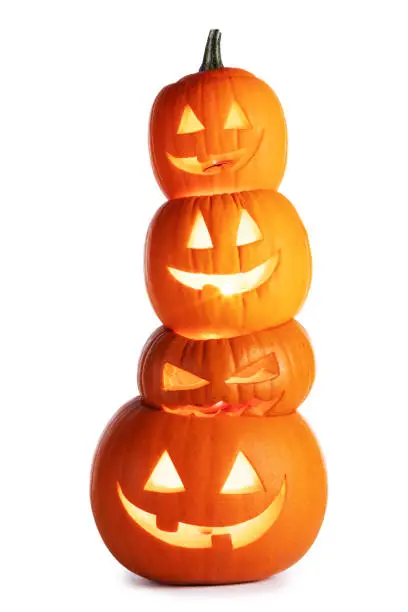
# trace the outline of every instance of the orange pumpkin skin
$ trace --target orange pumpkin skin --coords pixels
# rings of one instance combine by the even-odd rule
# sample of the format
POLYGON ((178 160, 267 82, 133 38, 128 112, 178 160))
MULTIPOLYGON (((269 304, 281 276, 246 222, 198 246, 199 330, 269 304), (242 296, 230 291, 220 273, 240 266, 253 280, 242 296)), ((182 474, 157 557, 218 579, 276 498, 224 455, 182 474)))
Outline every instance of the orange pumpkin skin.
POLYGON ((154 309, 164 325, 185 336, 194 338, 231 337, 279 325, 294 317, 305 300, 311 282, 311 254, 306 231, 294 207, 283 195, 273 191, 254 191, 175 200, 167 202, 159 209, 152 221, 147 235, 145 266, 147 290, 154 309), (240 226, 244 212, 256 225, 260 235, 258 240, 237 247, 240 226), (209 248, 191 248, 190 243, 198 221, 205 225, 212 244, 209 248), (252 288, 239 292, 236 285, 243 282, 249 284, 261 268, 266 272, 266 278, 254 283, 252 288), (216 286, 220 279, 226 285, 224 293, 216 286), (187 273, 187 279, 182 282, 174 276, 187 273), (202 288, 191 288, 191 281, 202 288))
POLYGON ((270 87, 250 73, 239 69, 221 68, 217 70, 209 70, 184 77, 179 81, 164 88, 157 97, 152 108, 150 123, 150 148, 151 160, 156 179, 166 196, 171 199, 194 195, 208 195, 257 189, 277 189, 283 177, 287 155, 287 131, 283 110, 277 97, 270 87), (198 131, 183 133, 183 114, 188 106, 197 118, 198 131), (242 123, 231 123, 236 126, 228 129, 228 115, 235 106, 241 114, 242 123))
POLYGON ((327 492, 325 468, 319 447, 310 429, 298 413, 269 419, 255 418, 229 418, 223 415, 210 419, 180 416, 149 409, 136 398, 120 409, 103 434, 97 449, 92 471, 91 500, 96 524, 106 545, 115 557, 132 572, 160 582, 178 584, 218 584, 258 580, 288 568, 303 556, 316 538, 325 512, 327 492), (249 460, 262 485, 262 489, 251 493, 220 494, 236 455, 241 452, 249 460), (210 536, 211 531, 247 521, 261 516, 266 508, 275 507, 278 501, 279 507, 271 527, 262 534, 250 533, 252 541, 237 548, 232 543, 234 536, 224 535, 210 536), (185 489, 174 493, 143 490, 164 450, 169 454, 185 489), (180 530, 190 530, 200 524, 196 537, 207 542, 206 547, 185 547, 179 544, 180 530), (123 499, 145 517, 150 516, 156 527, 153 535, 140 526, 125 507, 123 499), (161 541, 169 535, 177 540, 177 544, 161 541))
POLYGON ((145 345, 139 364, 138 378, 140 391, 146 403, 151 406, 180 414, 213 415, 221 413, 232 415, 242 414, 246 416, 271 416, 288 414, 297 409, 307 396, 314 382, 315 366, 313 351, 308 337, 302 326, 294 319, 286 324, 244 336, 227 339, 191 340, 179 335, 164 327, 158 328, 145 345))

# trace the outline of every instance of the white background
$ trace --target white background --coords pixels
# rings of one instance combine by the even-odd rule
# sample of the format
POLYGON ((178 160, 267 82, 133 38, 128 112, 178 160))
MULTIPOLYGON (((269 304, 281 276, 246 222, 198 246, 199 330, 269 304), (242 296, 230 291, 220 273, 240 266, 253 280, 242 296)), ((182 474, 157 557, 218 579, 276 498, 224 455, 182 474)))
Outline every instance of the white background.
POLYGON ((0 139, 1 397, 0 608, 5 611, 137 610, 157 606, 186 611, 222 607, 320 611, 373 609, 406 610, 407 530, 408 297, 407 280, 408 171, 407 9, 405 1, 326 0, 145 2, 113 0, 27 1, 11 0, 0 3, 0 139), (145 292, 143 274, 143 243, 149 221, 163 199, 150 168, 147 144, 148 116, 154 97, 164 85, 198 69, 209 28, 221 28, 224 65, 246 68, 268 82, 280 96, 289 126, 289 162, 281 190, 295 204, 309 232, 314 258, 314 279, 309 298, 299 317, 313 339, 318 367, 317 383, 301 410, 315 431, 326 455, 330 487, 329 507, 323 529, 311 552, 293 569, 264 583, 230 587, 181 589, 157 586, 132 577, 108 554, 95 528, 88 501, 89 471, 97 438, 117 407, 136 394, 135 368, 144 340, 158 324, 145 292))

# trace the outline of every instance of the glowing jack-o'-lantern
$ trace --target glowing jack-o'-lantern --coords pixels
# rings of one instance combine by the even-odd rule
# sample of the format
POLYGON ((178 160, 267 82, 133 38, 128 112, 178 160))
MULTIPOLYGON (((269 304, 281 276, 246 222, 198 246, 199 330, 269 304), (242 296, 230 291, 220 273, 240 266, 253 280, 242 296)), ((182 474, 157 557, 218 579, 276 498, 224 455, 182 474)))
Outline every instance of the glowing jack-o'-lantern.
POLYGON ((123 565, 133 572, 158 581, 180 584, 211 584, 247 581, 260 579, 289 567, 307 551, 319 531, 326 505, 326 476, 321 454, 312 432, 299 414, 267 419, 253 417, 232 419, 222 415, 209 419, 180 416, 149 409, 136 399, 120 410, 105 431, 98 446, 92 471, 91 498, 96 524, 108 548, 123 565))
POLYGON ((293 320, 283 325, 244 336, 227 339, 191 340, 179 335, 166 328, 159 328, 147 342, 140 359, 138 377, 141 394, 148 405, 178 414, 204 416, 212 416, 223 413, 233 416, 240 415, 272 416, 291 413, 304 401, 312 386, 315 372, 313 351, 306 333, 300 324, 293 320))
POLYGON ((311 281, 311 260, 307 234, 295 209, 285 197, 274 191, 254 191, 240 193, 172 200, 160 208, 151 223, 146 244, 146 280, 149 296, 156 311, 163 324, 181 334, 193 338, 226 337, 238 335, 278 325, 293 318, 305 299, 311 281))
POLYGON ((258 189, 277 189, 283 176, 286 163, 287 139, 286 124, 279 100, 267 84, 244 70, 223 67, 220 54, 220 31, 211 30, 208 40, 204 60, 199 73, 187 76, 175 83, 164 88, 157 97, 152 110, 150 125, 150 152, 156 179, 167 197, 176 198, 191 195, 204 195, 258 189))

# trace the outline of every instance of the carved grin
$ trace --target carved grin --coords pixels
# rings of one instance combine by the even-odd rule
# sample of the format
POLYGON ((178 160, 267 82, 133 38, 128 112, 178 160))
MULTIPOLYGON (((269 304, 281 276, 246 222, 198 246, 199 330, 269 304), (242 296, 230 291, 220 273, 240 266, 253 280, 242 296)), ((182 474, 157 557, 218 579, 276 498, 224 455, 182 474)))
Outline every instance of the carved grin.
POLYGON ((156 515, 145 511, 131 503, 124 494, 119 483, 117 483, 118 495, 125 510, 134 522, 155 538, 171 545, 186 548, 211 548, 213 544, 213 538, 229 536, 233 549, 248 545, 257 540, 269 530, 279 517, 283 507, 286 495, 286 481, 284 477, 279 493, 267 508, 261 513, 255 517, 243 522, 228 526, 201 526, 179 522, 177 526, 177 530, 173 532, 160 529, 156 523, 156 515))
POLYGON ((201 290, 208 285, 216 287, 224 296, 244 293, 255 289, 264 284, 270 277, 276 268, 279 262, 279 253, 275 253, 274 255, 264 262, 251 270, 234 274, 214 274, 196 273, 184 271, 174 268, 168 267, 170 274, 180 283, 192 289, 201 290))
POLYGON ((208 158, 201 163, 196 156, 188 157, 176 157, 167 152, 166 155, 170 162, 177 168, 185 172, 193 174, 216 174, 222 172, 241 169, 252 159, 258 150, 263 138, 264 130, 260 130, 258 137, 255 141, 253 146, 249 150, 246 148, 241 148, 234 151, 218 154, 208 154, 208 158))
POLYGON ((180 407, 173 407, 162 404, 162 408, 164 412, 186 416, 213 417, 222 414, 233 416, 239 416, 245 412, 252 404, 252 401, 245 402, 237 404, 230 404, 221 400, 210 405, 197 405, 191 404, 180 407))
POLYGON ((285 392, 283 391, 274 398, 270 400, 259 400, 254 398, 246 402, 235 404, 230 404, 221 400, 215 403, 208 405, 191 404, 180 406, 170 406, 163 404, 161 406, 164 412, 186 416, 208 417, 210 418, 222 414, 230 416, 239 416, 250 410, 252 415, 256 415, 263 416, 277 406, 283 399, 285 392))

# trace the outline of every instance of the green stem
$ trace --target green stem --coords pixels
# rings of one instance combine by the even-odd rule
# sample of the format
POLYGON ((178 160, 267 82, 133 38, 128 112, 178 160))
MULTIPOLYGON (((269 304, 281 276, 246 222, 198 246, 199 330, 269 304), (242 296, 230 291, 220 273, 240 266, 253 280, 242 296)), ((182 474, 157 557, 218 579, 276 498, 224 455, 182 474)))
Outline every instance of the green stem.
POLYGON ((209 33, 206 45, 202 64, 199 70, 201 72, 208 70, 217 70, 223 68, 221 57, 221 47, 220 49, 221 34, 220 30, 216 29, 211 29, 209 33))

